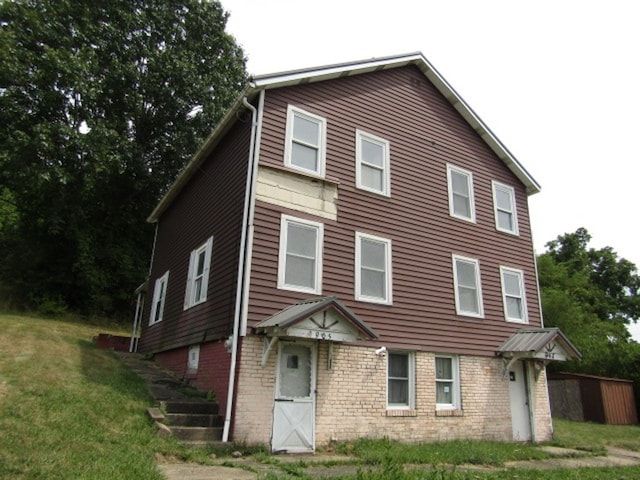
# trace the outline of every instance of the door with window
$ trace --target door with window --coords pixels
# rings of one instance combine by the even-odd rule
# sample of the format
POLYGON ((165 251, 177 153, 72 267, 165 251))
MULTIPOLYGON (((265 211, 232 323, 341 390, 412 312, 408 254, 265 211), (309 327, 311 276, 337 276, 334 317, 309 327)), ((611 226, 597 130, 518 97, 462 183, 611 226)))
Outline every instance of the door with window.
POLYGON ((512 419, 513 437, 514 441, 530 441, 532 436, 528 387, 527 370, 525 362, 521 361, 515 361, 509 371, 509 387, 511 410, 512 419))
POLYGON ((315 388, 316 366, 316 344, 281 342, 278 359, 273 419, 272 446, 272 451, 303 452, 309 452, 315 449, 315 388))

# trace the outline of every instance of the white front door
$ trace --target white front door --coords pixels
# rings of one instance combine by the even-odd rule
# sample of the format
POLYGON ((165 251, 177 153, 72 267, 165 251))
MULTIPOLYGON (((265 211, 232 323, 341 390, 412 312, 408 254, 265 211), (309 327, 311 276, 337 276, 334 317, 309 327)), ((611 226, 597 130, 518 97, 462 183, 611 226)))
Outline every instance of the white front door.
POLYGON ((523 361, 517 361, 512 364, 509 373, 509 387, 513 434, 514 441, 531 441, 531 428, 529 402, 528 382, 525 365, 523 361))
POLYGON ((272 451, 303 452, 309 452, 315 449, 315 382, 316 344, 281 342, 279 350, 273 420, 272 451))

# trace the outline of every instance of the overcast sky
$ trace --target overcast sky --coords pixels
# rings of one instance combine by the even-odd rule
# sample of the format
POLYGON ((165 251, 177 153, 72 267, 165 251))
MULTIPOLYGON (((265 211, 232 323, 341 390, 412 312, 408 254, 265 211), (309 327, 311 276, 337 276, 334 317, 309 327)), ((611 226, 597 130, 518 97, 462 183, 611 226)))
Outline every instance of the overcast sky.
MULTIPOLYGON (((540 0, 526 2, 511 0, 313 0, 220 0, 230 16, 227 29, 246 52, 249 74, 260 74, 421 51, 542 186, 542 191, 528 199, 536 251, 542 254, 546 242, 584 226, 592 235, 591 248, 612 247, 618 254, 640 266, 640 217, 637 210, 640 186, 640 2, 633 0, 540 0)), ((636 336, 640 340, 640 324, 636 336)))

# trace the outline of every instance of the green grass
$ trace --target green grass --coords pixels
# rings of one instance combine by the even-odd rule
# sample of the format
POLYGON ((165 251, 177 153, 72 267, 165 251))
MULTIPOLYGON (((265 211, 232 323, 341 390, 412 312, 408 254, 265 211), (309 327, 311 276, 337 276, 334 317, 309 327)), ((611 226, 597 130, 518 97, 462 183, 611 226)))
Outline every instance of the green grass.
POLYGON ((551 444, 563 447, 574 448, 599 453, 603 451, 605 446, 616 447, 634 451, 640 451, 640 426, 636 425, 628 426, 609 425, 581 422, 575 422, 564 420, 554 419, 554 439, 551 444))

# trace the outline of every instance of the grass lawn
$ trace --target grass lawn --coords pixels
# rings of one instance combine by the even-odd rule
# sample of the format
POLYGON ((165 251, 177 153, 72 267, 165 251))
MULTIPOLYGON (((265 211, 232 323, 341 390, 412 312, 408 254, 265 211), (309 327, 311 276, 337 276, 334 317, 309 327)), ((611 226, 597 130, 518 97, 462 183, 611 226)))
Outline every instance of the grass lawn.
MULTIPOLYGON (((152 401, 142 380, 126 368, 112 352, 97 349, 91 339, 99 333, 128 334, 117 329, 75 321, 0 314, 0 479, 127 479, 146 480, 162 478, 155 464, 160 457, 207 464, 213 463, 211 452, 223 457, 238 446, 229 445, 224 450, 188 449, 171 439, 160 438, 144 412, 152 401)), ((346 480, 396 480, 539 479, 640 479, 640 467, 538 471, 515 470, 496 472, 451 470, 450 466, 466 464, 500 466, 509 461, 547 458, 547 454, 532 445, 506 443, 461 441, 414 445, 407 445, 381 440, 362 440, 334 446, 337 452, 350 455, 347 463, 359 465, 358 474, 341 474, 338 468, 332 478, 346 480)), ((556 433, 552 445, 582 449, 586 455, 602 453, 607 445, 640 451, 640 426, 622 427, 555 421, 556 433)), ((264 448, 242 449, 248 454, 253 452, 255 461, 269 466, 270 471, 261 475, 265 479, 311 479, 312 465, 281 462, 279 457, 269 455, 264 448)))

